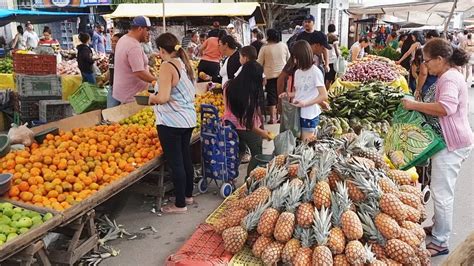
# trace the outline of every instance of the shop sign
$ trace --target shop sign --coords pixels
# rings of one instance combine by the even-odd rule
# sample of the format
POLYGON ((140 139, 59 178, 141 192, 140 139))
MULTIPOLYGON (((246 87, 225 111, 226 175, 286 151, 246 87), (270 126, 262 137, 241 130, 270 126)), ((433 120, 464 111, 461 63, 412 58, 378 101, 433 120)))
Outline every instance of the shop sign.
POLYGON ((83 4, 83 5, 88 6, 105 5, 109 5, 113 2, 110 0, 82 0, 83 4))
POLYGON ((82 6, 81 4, 81 0, 35 0, 34 2, 34 6, 40 8, 59 7, 78 7, 82 6))

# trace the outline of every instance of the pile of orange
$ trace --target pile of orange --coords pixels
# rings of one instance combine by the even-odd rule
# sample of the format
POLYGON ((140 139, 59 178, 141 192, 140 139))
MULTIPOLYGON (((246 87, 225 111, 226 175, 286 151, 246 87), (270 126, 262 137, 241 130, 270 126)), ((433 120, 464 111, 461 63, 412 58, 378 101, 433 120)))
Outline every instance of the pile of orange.
POLYGON ((61 211, 79 202, 103 188, 112 182, 125 176, 143 164, 162 154, 162 150, 157 135, 156 128, 152 126, 130 125, 115 125, 103 125, 66 132, 61 132, 56 136, 49 134, 41 145, 35 144, 23 151, 13 151, 4 157, 0 159, 0 172, 5 173, 13 173, 13 183, 8 195, 11 199, 61 211))

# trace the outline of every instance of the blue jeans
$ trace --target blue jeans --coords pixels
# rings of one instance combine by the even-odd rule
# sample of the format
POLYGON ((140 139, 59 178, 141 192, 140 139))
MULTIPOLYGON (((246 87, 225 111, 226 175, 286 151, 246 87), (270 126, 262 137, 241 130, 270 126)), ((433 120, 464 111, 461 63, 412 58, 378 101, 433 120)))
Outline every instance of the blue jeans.
POLYGON ((311 132, 315 132, 316 128, 320 121, 320 117, 318 116, 312 119, 308 119, 302 118, 300 116, 300 123, 301 129, 302 131, 311 132))
POLYGON ((112 87, 109 86, 107 89, 108 90, 107 99, 107 108, 112 108, 117 106, 121 104, 122 103, 114 98, 113 99, 112 92, 112 87))
POLYGON ((96 82, 96 75, 93 73, 89 73, 81 72, 82 77, 82 81, 85 82, 89 82, 87 83, 94 84, 95 86, 96 82))

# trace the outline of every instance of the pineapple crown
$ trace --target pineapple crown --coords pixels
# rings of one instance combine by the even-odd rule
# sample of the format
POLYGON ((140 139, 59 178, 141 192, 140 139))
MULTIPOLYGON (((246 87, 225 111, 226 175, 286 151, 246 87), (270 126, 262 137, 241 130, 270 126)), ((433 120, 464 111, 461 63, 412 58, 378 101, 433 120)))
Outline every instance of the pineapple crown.
POLYGON ((369 175, 360 172, 356 172, 353 176, 355 185, 360 189, 370 198, 380 199, 383 193, 376 181, 375 178, 371 178, 370 172, 369 171, 369 175), (366 176, 369 176, 369 180, 366 179, 366 176))
POLYGON ((330 207, 331 207, 332 216, 331 221, 334 226, 340 227, 341 225, 341 218, 344 211, 345 210, 341 208, 340 203, 336 194, 336 192, 332 192, 331 195, 331 203, 332 203, 330 207))
POLYGON ((286 180, 288 173, 287 169, 285 167, 281 167, 277 166, 273 163, 269 168, 268 173, 268 177, 262 181, 264 186, 265 186, 271 190, 273 190, 272 191, 278 187, 286 180))
POLYGON ((364 237, 369 240, 374 241, 378 243, 383 246, 385 246, 386 240, 377 228, 375 224, 373 219, 370 214, 364 211, 359 212, 359 214, 361 220, 364 233, 364 237))
POLYGON ((264 211, 270 206, 270 202, 266 202, 268 203, 262 203, 258 205, 254 211, 249 213, 244 219, 242 222, 242 226, 245 230, 249 232, 253 230, 257 225, 264 211))
MULTIPOLYGON (((301 228, 301 232, 300 236, 301 240, 301 244, 303 247, 310 248, 314 245, 315 239, 313 230, 310 228, 301 228)), ((299 226, 298 228, 300 228, 299 226)))
POLYGON ((327 209, 323 206, 320 211, 315 210, 313 224, 313 228, 315 235, 315 239, 318 245, 325 245, 327 242, 329 235, 329 231, 331 227, 331 219, 332 213, 330 213, 328 209, 327 209))
POLYGON ((373 149, 377 151, 383 146, 383 141, 377 133, 370 131, 363 130, 359 135, 352 143, 347 146, 348 150, 354 152, 362 152, 373 149))
POLYGON ((342 212, 349 210, 352 204, 352 202, 349 197, 348 190, 345 182, 337 182, 336 185, 336 190, 337 192, 335 194, 337 200, 336 201, 338 204, 342 212))
POLYGON ((367 244, 367 242, 364 247, 366 255, 367 260, 366 262, 370 264, 371 263, 375 262, 376 261, 376 257, 374 253, 373 253, 371 249, 372 249, 372 246, 367 244))
POLYGON ((285 198, 286 198, 289 192, 289 181, 287 181, 280 187, 276 189, 272 192, 271 201, 271 206, 275 209, 281 211, 282 208, 285 202, 285 198))
POLYGON ((313 200, 312 193, 313 195, 313 191, 317 183, 317 181, 315 178, 311 178, 308 176, 306 176, 304 185, 304 189, 302 197, 302 201, 305 202, 309 202, 313 200))
POLYGON ((318 181, 322 181, 326 180, 332 168, 336 161, 336 156, 334 151, 332 150, 326 150, 321 153, 321 154, 316 166, 318 170, 316 174, 316 180, 318 181))
MULTIPOLYGON (((300 186, 291 186, 288 193, 286 198, 285 199, 285 208, 287 212, 294 213, 297 207, 301 204, 300 200, 303 193, 303 188, 300 186)), ((284 185, 288 184, 288 182, 284 184, 284 185)))
POLYGON ((304 228, 300 226, 296 226, 295 230, 293 234, 293 238, 299 240, 301 240, 301 238, 303 231, 304 228))

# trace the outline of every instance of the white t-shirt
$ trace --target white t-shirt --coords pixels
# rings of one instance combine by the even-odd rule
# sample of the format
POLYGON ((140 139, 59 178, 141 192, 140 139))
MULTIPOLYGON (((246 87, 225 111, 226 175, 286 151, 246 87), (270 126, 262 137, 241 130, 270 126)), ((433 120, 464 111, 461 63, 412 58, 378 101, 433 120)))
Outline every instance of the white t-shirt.
POLYGON ((329 56, 328 60, 330 64, 332 64, 336 63, 337 59, 336 48, 338 44, 338 42, 336 41, 331 45, 333 46, 331 50, 329 50, 329 55, 327 56, 329 56))
MULTIPOLYGON (((304 71, 300 69, 296 70, 294 78, 295 80, 295 100, 306 102, 314 99, 319 96, 318 87, 325 87, 324 77, 322 72, 319 68, 314 65, 309 69, 304 71)), ((300 117, 306 119, 313 119, 321 114, 321 110, 320 105, 316 104, 314 105, 301 108, 300 117)))
POLYGON ((227 69, 227 65, 230 57, 227 57, 224 62, 221 68, 220 69, 219 75, 222 77, 222 86, 224 86, 229 79, 228 78, 227 69))
POLYGON ((27 48, 36 48, 38 44, 39 40, 38 36, 35 31, 29 32, 30 31, 25 31, 23 35, 23 40, 25 43, 27 48))

